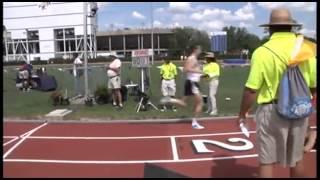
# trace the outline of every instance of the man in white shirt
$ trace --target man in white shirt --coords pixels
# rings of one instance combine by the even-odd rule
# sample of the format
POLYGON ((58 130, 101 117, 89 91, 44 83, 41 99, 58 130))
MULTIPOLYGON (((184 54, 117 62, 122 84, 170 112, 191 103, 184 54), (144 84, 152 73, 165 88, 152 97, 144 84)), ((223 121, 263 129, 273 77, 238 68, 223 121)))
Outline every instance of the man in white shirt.
POLYGON ((111 56, 112 62, 107 66, 106 67, 108 79, 108 88, 112 90, 113 105, 116 106, 118 101, 118 106, 121 108, 123 108, 121 92, 120 90, 121 88, 121 80, 120 75, 121 61, 115 56, 111 56))
POLYGON ((198 118, 202 110, 202 106, 203 104, 202 99, 202 95, 200 91, 200 84, 199 86, 200 79, 203 74, 198 61, 198 57, 201 53, 201 47, 199 46, 193 46, 189 49, 191 50, 191 54, 187 59, 184 64, 184 66, 183 70, 186 74, 186 79, 184 87, 185 88, 184 92, 184 96, 182 99, 178 99, 167 97, 164 98, 160 100, 161 105, 162 104, 168 104, 166 103, 176 104, 182 106, 187 106, 187 105, 186 101, 188 97, 193 97, 194 103, 194 112, 192 120, 192 128, 197 129, 204 129, 204 127, 198 123, 196 119, 198 118))
POLYGON ((73 68, 74 84, 74 88, 76 95, 77 96, 81 96, 80 88, 79 84, 80 86, 80 69, 78 69, 83 63, 80 58, 80 54, 75 54, 75 58, 76 57, 73 63, 73 68))

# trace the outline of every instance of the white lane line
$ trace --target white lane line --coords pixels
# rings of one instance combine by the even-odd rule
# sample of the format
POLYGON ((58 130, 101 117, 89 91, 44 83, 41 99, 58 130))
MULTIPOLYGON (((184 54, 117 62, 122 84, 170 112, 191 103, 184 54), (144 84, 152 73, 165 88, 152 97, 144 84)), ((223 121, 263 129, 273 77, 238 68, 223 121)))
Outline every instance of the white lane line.
POLYGON ((35 129, 36 128, 34 128, 30 130, 21 135, 17 136, 5 136, 2 138, 15 138, 3 144, 3 146, 5 146, 15 141, 16 140, 25 136, 29 133, 35 129))
POLYGON ((22 137, 20 141, 19 141, 13 146, 3 155, 3 159, 4 159, 14 150, 24 141, 33 133, 37 131, 39 129, 46 125, 47 125, 47 123, 43 123, 45 124, 42 124, 29 131, 26 133, 25 133, 19 137, 22 137))
POLYGON ((13 139, 3 144, 3 146, 5 146, 17 140, 18 139, 23 137, 35 129, 32 129, 28 131, 21 135, 17 136, 5 136, 2 138, 13 138, 13 139))
MULTIPOLYGON (((27 138, 32 139, 62 139, 73 140, 71 139, 78 140, 119 140, 138 139, 153 139, 170 138, 173 136, 177 138, 186 137, 195 137, 214 136, 232 135, 236 135, 243 134, 242 132, 229 132, 227 133, 220 133, 202 134, 198 134, 180 135, 176 135, 158 136, 138 136, 120 137, 90 137, 72 136, 30 136, 27 138)), ((256 133, 256 131, 249 131, 250 134, 252 134, 256 133)), ((316 126, 312 126, 311 128, 316 128, 316 126)))
MULTIPOLYGON (((93 140, 118 140, 137 139, 154 139, 165 138, 169 138, 173 136, 177 138, 184 137, 195 137, 214 136, 232 135, 236 135, 243 134, 242 132, 232 132, 230 133, 220 133, 202 134, 197 134, 185 135, 181 135, 155 136, 139 136, 133 137, 135 136, 123 137, 81 137, 75 136, 77 137, 69 136, 29 136, 28 139, 66 139, 93 140)), ((255 131, 249 131, 249 133, 255 133, 255 131)))
MULTIPOLYGON (((249 154, 247 155, 241 155, 222 157, 201 158, 188 159, 168 160, 146 160, 118 161, 102 161, 82 160, 54 160, 34 159, 3 159, 3 162, 13 162, 32 163, 51 163, 72 164, 129 164, 150 163, 173 163, 194 162, 205 161, 220 160, 239 159, 250 158, 254 158, 259 156, 256 154, 249 154)), ((316 150, 312 150, 311 152, 316 152, 316 150)))
POLYGON ((3 144, 3 147, 17 140, 18 139, 20 138, 18 137, 16 137, 7 142, 3 144))
POLYGON ((257 157, 257 154, 250 154, 248 155, 243 155, 224 157, 217 157, 203 158, 187 159, 171 160, 173 159, 167 160, 146 160, 118 161, 99 161, 83 160, 85 161, 79 160, 53 160, 33 159, 5 159, 2 161, 7 162, 20 162, 39 163, 57 163, 76 164, 128 164, 147 163, 171 163, 190 162, 204 161, 215 160, 220 160, 235 159, 239 159, 257 157))
POLYGON ((179 160, 178 152, 176 142, 175 137, 171 136, 173 137, 170 137, 172 150, 173 158, 173 160, 179 160))
POLYGON ((9 139, 19 137, 17 136, 3 136, 4 139, 9 139))

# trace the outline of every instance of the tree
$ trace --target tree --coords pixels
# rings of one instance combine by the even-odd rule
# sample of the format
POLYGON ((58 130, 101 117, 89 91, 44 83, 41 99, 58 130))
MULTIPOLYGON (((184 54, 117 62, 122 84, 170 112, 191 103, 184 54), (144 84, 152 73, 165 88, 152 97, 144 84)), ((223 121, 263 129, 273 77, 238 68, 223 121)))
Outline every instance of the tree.
POLYGON ((247 49, 250 51, 248 52, 253 52, 257 47, 261 45, 261 41, 259 37, 255 35, 248 32, 246 28, 242 28, 231 26, 229 27, 224 27, 223 30, 227 32, 227 50, 230 52, 238 52, 242 50, 240 49, 247 49))
POLYGON ((186 56, 187 55, 187 51, 191 46, 196 45, 200 45, 204 51, 209 51, 210 49, 210 40, 208 35, 207 32, 198 30, 191 27, 185 27, 183 28, 176 28, 173 30, 173 34, 174 32, 173 38, 170 38, 169 43, 170 43, 169 47, 173 52, 174 50, 176 55, 182 55, 186 56))

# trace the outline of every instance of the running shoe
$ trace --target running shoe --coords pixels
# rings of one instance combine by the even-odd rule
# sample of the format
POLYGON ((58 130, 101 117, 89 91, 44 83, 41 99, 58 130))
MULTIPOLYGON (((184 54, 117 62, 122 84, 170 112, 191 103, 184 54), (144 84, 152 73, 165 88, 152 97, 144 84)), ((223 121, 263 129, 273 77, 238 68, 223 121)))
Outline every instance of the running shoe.
POLYGON ((212 112, 208 115, 213 116, 217 116, 219 114, 216 112, 212 112))
POLYGON ((193 122, 192 124, 192 128, 195 129, 203 129, 205 128, 196 122, 193 122))
POLYGON ((164 97, 160 100, 160 104, 166 104, 171 103, 172 99, 171 97, 167 96, 165 97, 164 97))
POLYGON ((176 107, 172 107, 172 111, 175 112, 177 112, 177 108, 176 107))

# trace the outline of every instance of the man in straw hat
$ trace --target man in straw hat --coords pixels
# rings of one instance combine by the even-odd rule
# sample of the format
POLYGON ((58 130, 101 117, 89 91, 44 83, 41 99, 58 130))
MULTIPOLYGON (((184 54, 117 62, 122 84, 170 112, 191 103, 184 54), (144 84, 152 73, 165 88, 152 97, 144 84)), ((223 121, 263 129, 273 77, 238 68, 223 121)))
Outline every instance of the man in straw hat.
POLYGON ((216 102, 216 98, 215 98, 218 87, 219 81, 220 72, 220 68, 216 61, 216 59, 214 53, 210 52, 207 52, 205 56, 206 62, 208 62, 204 65, 203 70, 204 73, 206 73, 202 76, 204 79, 205 77, 208 82, 209 88, 208 108, 207 113, 210 113, 208 114, 214 116, 218 115, 218 112, 216 102))
MULTIPOLYGON (((280 8, 272 10, 269 23, 261 25, 261 27, 267 27, 271 36, 268 42, 263 45, 269 48, 259 47, 255 50, 252 56, 250 73, 245 86, 238 121, 238 123, 243 123, 247 126, 246 115, 257 97, 258 108, 256 112, 255 119, 257 124, 256 129, 257 146, 259 165, 259 173, 260 177, 272 177, 274 164, 278 163, 284 166, 290 166, 290 177, 304 177, 303 157, 304 153, 304 141, 307 133, 308 125, 308 118, 292 121, 285 119, 277 114, 275 108, 277 101, 277 91, 282 75, 286 69, 286 65, 280 61, 282 59, 288 61, 295 45, 297 35, 292 32, 293 27, 297 27, 302 25, 294 22, 289 11, 286 9, 280 8)), ((315 55, 312 57, 310 56, 307 61, 300 63, 299 67, 308 86, 312 95, 316 93, 316 60, 315 55)))

